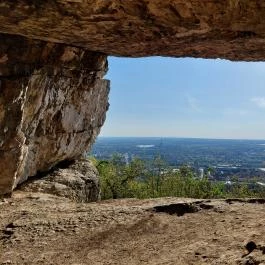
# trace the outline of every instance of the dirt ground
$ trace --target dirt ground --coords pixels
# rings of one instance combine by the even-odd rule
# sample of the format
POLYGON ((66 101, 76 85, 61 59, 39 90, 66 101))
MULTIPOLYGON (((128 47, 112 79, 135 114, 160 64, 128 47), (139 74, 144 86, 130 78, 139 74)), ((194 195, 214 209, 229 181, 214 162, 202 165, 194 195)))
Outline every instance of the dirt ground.
POLYGON ((64 199, 45 194, 16 192, 11 199, 0 200, 0 264, 35 264, 110 265, 136 265, 140 264, 157 265, 214 264, 265 264, 265 200, 226 201, 222 200, 199 200, 172 198, 145 200, 136 200, 132 199, 109 201, 87 204, 77 204, 64 199), (249 251, 246 250, 245 245, 252 241, 249 251))

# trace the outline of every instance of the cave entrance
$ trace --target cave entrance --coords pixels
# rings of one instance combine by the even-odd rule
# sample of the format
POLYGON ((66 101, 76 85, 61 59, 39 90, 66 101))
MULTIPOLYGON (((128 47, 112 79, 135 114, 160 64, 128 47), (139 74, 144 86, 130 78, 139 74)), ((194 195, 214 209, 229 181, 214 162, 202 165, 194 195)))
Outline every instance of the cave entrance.
POLYGON ((201 168, 205 170, 209 166, 217 168, 224 181, 227 175, 240 174, 265 177, 265 173, 259 168, 265 168, 265 126, 264 122, 265 100, 264 85, 265 64, 261 62, 233 62, 219 59, 215 60, 184 58, 179 59, 158 57, 134 59, 109 57, 109 70, 107 78, 111 80, 110 107, 104 127, 98 140, 93 150, 94 154, 106 156, 115 152, 121 153, 126 161, 135 156, 146 159, 151 159, 155 156, 160 155, 173 167, 177 167, 182 164, 189 164, 198 170, 201 168), (109 136, 117 138, 108 139, 109 136))

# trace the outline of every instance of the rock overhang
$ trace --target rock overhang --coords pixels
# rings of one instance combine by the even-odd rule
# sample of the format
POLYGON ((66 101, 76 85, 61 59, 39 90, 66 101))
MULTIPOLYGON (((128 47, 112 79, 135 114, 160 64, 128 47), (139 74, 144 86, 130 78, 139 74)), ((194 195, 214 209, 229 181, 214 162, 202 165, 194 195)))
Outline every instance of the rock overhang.
POLYGON ((47 1, 31 0, 16 0, 12 1, 2 0, 0 4, 0 32, 24 36, 33 39, 38 39, 50 42, 62 43, 104 53, 109 55, 131 57, 138 57, 158 55, 165 56, 182 57, 222 58, 231 60, 258 61, 265 61, 265 25, 264 21, 265 13, 265 2, 261 0, 226 0, 222 1, 210 0, 116 0, 51 0, 47 1))

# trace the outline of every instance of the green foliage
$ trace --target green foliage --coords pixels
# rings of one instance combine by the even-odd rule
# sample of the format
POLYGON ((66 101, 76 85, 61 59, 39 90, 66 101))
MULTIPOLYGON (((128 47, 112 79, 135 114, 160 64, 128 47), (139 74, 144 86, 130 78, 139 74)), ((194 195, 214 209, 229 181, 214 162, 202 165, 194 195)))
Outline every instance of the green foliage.
MULTIPOLYGON (((94 158, 92 158, 93 163, 95 164, 100 174, 101 192, 102 199, 133 198, 144 198, 167 197, 171 197, 212 198, 243 197, 265 197, 265 187, 257 187, 250 189, 248 184, 240 183, 238 178, 232 178, 233 185, 229 186, 222 182, 210 181, 207 176, 207 174, 202 178, 198 178, 195 172, 188 166, 182 166, 176 171, 167 166, 165 162, 160 157, 156 157, 152 162, 147 162, 143 161, 138 158, 134 158, 130 163, 126 164, 122 156, 118 154, 114 154, 110 160, 106 161, 98 161, 94 158)), ((212 171, 212 168, 207 171, 212 171)))
POLYGON ((140 159, 136 158, 131 161, 128 165, 123 162, 123 158, 120 154, 116 154, 112 156, 111 160, 107 161, 99 161, 96 165, 100 175, 101 186, 102 198, 106 199, 110 198, 114 198, 135 197, 133 190, 139 190, 140 181, 138 184, 138 179, 143 175, 144 171, 144 163, 140 159))

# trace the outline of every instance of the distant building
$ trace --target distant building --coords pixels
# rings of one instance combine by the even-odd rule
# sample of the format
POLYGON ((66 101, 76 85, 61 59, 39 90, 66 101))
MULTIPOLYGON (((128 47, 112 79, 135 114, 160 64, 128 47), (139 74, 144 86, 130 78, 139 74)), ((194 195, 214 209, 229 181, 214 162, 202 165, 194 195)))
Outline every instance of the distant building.
POLYGON ((261 182, 256 182, 257 184, 261 186, 265 186, 265 183, 261 182))
POLYGON ((198 169, 199 173, 199 178, 202 179, 203 179, 204 175, 204 168, 200 168, 198 169))
POLYGON ((125 153, 124 156, 125 161, 126 165, 129 165, 129 157, 128 153, 125 153))
POLYGON ((225 183, 225 185, 231 186, 232 184, 232 182, 229 177, 227 177, 225 183))

